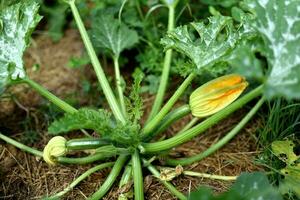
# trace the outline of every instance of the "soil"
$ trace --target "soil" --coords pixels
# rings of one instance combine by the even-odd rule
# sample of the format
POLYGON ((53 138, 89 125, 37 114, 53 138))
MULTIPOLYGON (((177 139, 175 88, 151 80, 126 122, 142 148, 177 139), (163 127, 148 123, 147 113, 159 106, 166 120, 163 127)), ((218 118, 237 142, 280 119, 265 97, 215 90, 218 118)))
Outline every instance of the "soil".
MULTIPOLYGON (((78 166, 68 165, 49 166, 42 160, 21 151, 12 146, 0 141, 0 199, 10 199, 14 200, 21 199, 40 199, 44 196, 57 193, 62 190, 77 177, 93 165, 78 166)), ((26 54, 26 63, 28 67, 37 63, 42 67, 36 72, 31 67, 27 69, 29 76, 59 96, 64 98, 71 93, 78 94, 81 89, 79 83, 82 76, 79 70, 71 69, 65 66, 71 56, 81 55, 83 49, 77 31, 68 30, 65 37, 59 43, 54 43, 45 35, 36 37, 32 46, 26 54)), ((249 172, 263 170, 255 164, 255 159, 259 152, 255 135, 256 128, 260 125, 260 119, 253 119, 235 138, 219 151, 200 162, 191 165, 185 168, 196 172, 209 173, 221 175, 238 175, 242 172, 249 172)), ((6 100, 1 102, 0 128, 3 132, 8 133, 18 140, 24 131, 18 124, 26 115, 35 116, 36 120, 32 122, 37 128, 40 140, 38 142, 27 144, 41 150, 50 138, 46 132, 47 123, 45 124, 38 109, 43 100, 33 91, 24 86, 19 86, 10 90, 18 97, 14 101, 6 100)), ((241 119, 247 110, 247 109, 236 112, 228 118, 191 141, 174 149, 171 154, 175 157, 191 156, 204 150, 223 136, 241 119)), ((201 178, 180 176, 171 181, 178 189, 186 194, 199 186, 208 185, 216 192, 223 192, 233 183, 229 181, 218 181, 201 178)), ((83 181, 64 197, 64 199, 84 199, 96 191, 109 173, 109 169, 105 169, 92 175, 83 181)), ((161 183, 146 170, 144 170, 145 180, 144 186, 146 199, 153 200, 164 199, 168 200, 175 199, 161 183)), ((174 134, 190 120, 192 116, 187 116, 164 133, 168 137, 174 134)), ((117 199, 119 192, 116 184, 104 199, 117 199)), ((145 115, 148 112, 154 98, 148 95, 144 97, 145 115)), ((157 160, 156 165, 162 165, 157 160)))

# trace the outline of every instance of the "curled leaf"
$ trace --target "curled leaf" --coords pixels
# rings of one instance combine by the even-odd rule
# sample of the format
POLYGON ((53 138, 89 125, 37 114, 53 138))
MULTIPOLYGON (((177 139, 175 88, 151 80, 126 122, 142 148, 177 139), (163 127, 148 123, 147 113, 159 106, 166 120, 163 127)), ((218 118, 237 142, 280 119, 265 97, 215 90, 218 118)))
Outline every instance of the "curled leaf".
POLYGON ((205 117, 213 114, 221 110, 227 106, 240 96, 240 95, 248 85, 244 77, 236 74, 229 74, 231 75, 226 75, 213 80, 203 85, 197 89, 191 94, 190 99, 190 103, 191 110, 193 115, 197 117, 205 117))

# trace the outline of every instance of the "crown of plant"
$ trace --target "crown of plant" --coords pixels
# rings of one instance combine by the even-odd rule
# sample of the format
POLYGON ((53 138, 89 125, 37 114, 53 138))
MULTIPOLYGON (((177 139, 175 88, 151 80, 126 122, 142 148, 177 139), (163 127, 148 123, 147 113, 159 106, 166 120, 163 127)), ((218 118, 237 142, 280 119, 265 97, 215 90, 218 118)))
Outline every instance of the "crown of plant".
POLYGON ((56 163, 56 159, 54 158, 59 157, 65 155, 67 151, 66 143, 67 141, 64 137, 60 136, 56 136, 52 138, 45 147, 43 151, 43 158, 45 161, 46 162, 51 165, 55 165, 56 163))
POLYGON ((230 104, 240 96, 243 91, 244 91, 248 84, 244 77, 237 74, 231 74, 220 77, 208 82, 197 89, 190 95, 190 102, 189 102, 191 110, 193 116, 198 117, 205 117, 213 114, 221 110, 230 104))

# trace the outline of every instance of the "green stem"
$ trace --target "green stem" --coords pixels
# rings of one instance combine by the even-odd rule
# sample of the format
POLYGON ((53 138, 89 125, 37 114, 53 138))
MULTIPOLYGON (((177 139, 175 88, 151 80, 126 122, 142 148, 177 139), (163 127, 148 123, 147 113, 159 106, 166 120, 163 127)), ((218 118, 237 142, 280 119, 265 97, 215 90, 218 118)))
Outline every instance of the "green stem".
POLYGON ((144 137, 146 136, 154 130, 158 124, 163 118, 172 108, 181 95, 183 94, 186 89, 192 81, 195 76, 194 72, 193 74, 192 72, 184 81, 180 86, 175 92, 173 95, 163 107, 160 111, 153 119, 149 121, 144 128, 142 133, 142 137, 144 137))
POLYGON ((187 165, 201 160, 212 154, 218 150, 230 141, 249 121, 256 113, 262 105, 265 102, 264 97, 262 97, 257 103, 241 121, 225 136, 223 138, 203 152, 197 155, 188 158, 184 158, 179 160, 173 159, 167 159, 166 162, 167 164, 175 166, 178 165, 187 165))
MULTIPOLYGON (((58 156, 57 160, 59 163, 66 164, 86 164, 90 163, 107 158, 108 157, 107 155, 99 154, 95 154, 89 156, 78 158, 59 157, 58 156)), ((43 152, 30 147, 23 144, 19 142, 0 133, 0 139, 1 139, 14 146, 22 150, 32 154, 39 157, 43 157, 43 152)))
POLYGON ((119 107, 116 99, 114 95, 107 79, 102 68, 95 51, 93 47, 87 32, 85 28, 77 8, 75 4, 75 1, 69 1, 70 6, 75 20, 84 43, 90 58, 98 79, 105 95, 111 109, 114 114, 115 117, 123 123, 124 123, 125 125, 126 121, 119 107))
POLYGON ((78 184, 89 176, 97 171, 101 170, 105 168, 113 166, 114 162, 107 162, 109 163, 104 163, 99 165, 92 168, 91 168, 82 174, 77 178, 66 188, 62 191, 50 197, 47 197, 48 200, 52 199, 54 200, 60 198, 68 192, 72 190, 78 184))
POLYGON ((71 113, 73 113, 77 111, 75 108, 70 105, 53 94, 39 84, 32 80, 28 78, 26 78, 22 80, 34 89, 40 94, 46 98, 55 105, 57 106, 66 112, 71 113))
MULTIPOLYGON (((170 68, 172 56, 172 49, 170 49, 166 51, 164 59, 163 69, 160 82, 159 88, 151 111, 149 115, 149 117, 147 121, 151 120, 159 111, 163 102, 166 88, 167 86, 169 75, 170 68)), ((169 11, 168 22, 168 31, 170 31, 174 29, 175 23, 175 9, 176 5, 171 5, 173 6, 168 6, 169 11)))
POLYGON ((40 151, 25 145, 19 142, 17 142, 17 141, 6 136, 1 133, 0 134, 0 139, 1 139, 10 144, 22 150, 32 154, 39 157, 43 157, 43 152, 40 151))
POLYGON ((132 168, 131 164, 127 164, 127 166, 126 166, 120 181, 119 184, 119 188, 120 188, 125 185, 131 180, 132 176, 132 168))
POLYGON ((161 183, 168 189, 169 189, 170 192, 179 199, 182 200, 187 200, 187 197, 176 189, 172 184, 166 181, 161 180, 159 177, 160 177, 160 173, 159 172, 153 165, 149 164, 149 162, 147 160, 143 159, 143 162, 144 164, 151 173, 157 178, 158 178, 161 183))
POLYGON ((183 174, 189 176, 193 176, 202 178, 206 178, 218 180, 229 181, 233 181, 237 179, 237 176, 229 176, 215 175, 203 173, 196 172, 190 171, 184 171, 183 174))
POLYGON ((138 150, 135 150, 134 154, 132 156, 133 175, 134 184, 134 188, 135 200, 142 200, 144 199, 143 182, 143 177, 141 163, 139 152, 138 150))
POLYGON ((167 129, 172 123, 179 119, 180 119, 190 113, 190 106, 188 105, 184 105, 180 107, 175 109, 166 115, 158 126, 153 132, 148 135, 146 140, 149 139, 150 139, 167 129))
POLYGON ((83 165, 95 162, 95 161, 99 161, 109 157, 111 157, 111 155, 106 155, 99 153, 98 153, 84 157, 75 158, 65 157, 58 157, 56 158, 58 163, 65 164, 74 164, 83 165))
POLYGON ((201 123, 190 129, 180 134, 178 134, 173 137, 166 140, 154 143, 145 143, 141 145, 143 146, 140 150, 144 152, 142 153, 151 153, 163 151, 172 148, 190 140, 191 139, 206 130, 238 109, 243 106, 250 101, 258 96, 262 93, 263 86, 259 86, 230 105, 219 112, 208 118, 201 123))
POLYGON ((109 175, 105 181, 101 186, 98 191, 97 191, 88 199, 93 200, 98 200, 102 198, 108 191, 111 187, 116 179, 128 158, 127 156, 118 156, 120 157, 116 160, 115 164, 112 169, 109 175))
POLYGON ((195 117, 193 119, 180 130, 181 131, 177 133, 179 134, 182 133, 194 126, 199 120, 199 118, 195 117))
POLYGON ((113 58, 115 71, 116 83, 116 85, 118 93, 121 109, 124 116, 126 116, 126 109, 124 97, 123 92, 121 78, 118 59, 117 55, 116 57, 114 56, 113 58))

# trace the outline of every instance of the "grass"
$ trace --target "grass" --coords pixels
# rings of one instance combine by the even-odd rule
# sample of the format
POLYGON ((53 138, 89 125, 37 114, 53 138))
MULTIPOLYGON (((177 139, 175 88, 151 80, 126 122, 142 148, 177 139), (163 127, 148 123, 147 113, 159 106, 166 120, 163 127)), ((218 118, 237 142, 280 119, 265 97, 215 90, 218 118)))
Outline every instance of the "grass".
MULTIPOLYGON (((267 103, 266 109, 262 111, 261 116, 263 120, 261 125, 257 132, 259 144, 263 147, 263 151, 259 157, 258 163, 265 166, 274 172, 278 172, 280 169, 285 167, 285 163, 279 160, 272 152, 271 147, 271 143, 277 140, 283 140, 290 139, 299 147, 295 149, 296 154, 299 148, 300 140, 299 136, 300 132, 300 103, 296 101, 288 101, 281 99, 277 99, 267 103)), ((270 181, 277 185, 278 185, 283 178, 283 176, 278 173, 274 173, 269 176, 270 181)), ((298 198, 291 194, 284 195, 284 199, 291 200, 295 200, 298 198)))

